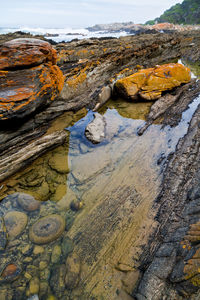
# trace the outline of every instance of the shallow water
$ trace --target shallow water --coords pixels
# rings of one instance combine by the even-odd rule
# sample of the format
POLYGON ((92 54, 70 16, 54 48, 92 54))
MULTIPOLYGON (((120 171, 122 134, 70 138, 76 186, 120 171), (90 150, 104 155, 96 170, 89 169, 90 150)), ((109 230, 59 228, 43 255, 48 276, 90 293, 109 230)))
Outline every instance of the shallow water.
POLYGON ((168 126, 162 128, 162 124, 152 124, 140 138, 137 134, 138 128, 144 124, 146 116, 152 103, 130 103, 120 100, 108 102, 99 112, 104 115, 107 124, 105 141, 95 146, 87 140, 84 134, 85 127, 93 118, 93 112, 83 110, 77 114, 67 113, 55 120, 48 132, 67 128, 69 132, 69 138, 68 142, 37 159, 34 163, 5 182, 6 188, 4 195, 11 194, 1 202, 0 215, 5 217, 9 211, 18 211, 23 212, 21 219, 28 218, 16 237, 14 229, 15 215, 10 219, 10 229, 8 243, 5 251, 0 253, 0 282, 2 299, 26 299, 36 294, 42 299, 95 299, 118 299, 124 281, 133 288, 138 276, 138 259, 154 226, 153 215, 150 209, 154 199, 158 195, 163 171, 168 155, 174 152, 179 139, 186 134, 190 120, 200 101, 200 97, 194 100, 183 114, 180 122, 177 126, 172 128, 168 126), (38 219, 53 214, 61 216, 66 225, 59 236, 54 236, 56 229, 51 227, 48 222, 37 229, 35 233, 41 241, 41 236, 52 236, 53 241, 43 244, 37 244, 30 233, 30 228, 38 219), (33 211, 25 209, 18 198, 22 197, 15 192, 32 195, 39 200, 48 200, 42 203, 33 211), (8 264, 17 264, 21 270, 19 278, 9 282, 4 270, 8 264))
POLYGON ((200 78, 200 64, 199 62, 193 63, 190 62, 185 60, 179 60, 178 62, 185 65, 186 66, 190 68, 191 72, 192 78, 200 78))

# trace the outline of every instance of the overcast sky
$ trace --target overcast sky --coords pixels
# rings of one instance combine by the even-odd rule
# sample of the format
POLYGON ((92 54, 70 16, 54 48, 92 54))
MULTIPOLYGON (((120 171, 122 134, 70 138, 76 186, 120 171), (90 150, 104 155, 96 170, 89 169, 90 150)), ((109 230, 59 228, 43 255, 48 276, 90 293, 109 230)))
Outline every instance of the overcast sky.
POLYGON ((181 3, 183 0, 123 0, 42 0, 0 0, 0 27, 11 26, 15 26, 54 27, 60 28, 65 27, 74 27, 72 28, 84 27, 96 24, 116 22, 122 22, 131 21, 135 23, 143 23, 150 19, 157 17, 173 5, 177 3, 181 3))

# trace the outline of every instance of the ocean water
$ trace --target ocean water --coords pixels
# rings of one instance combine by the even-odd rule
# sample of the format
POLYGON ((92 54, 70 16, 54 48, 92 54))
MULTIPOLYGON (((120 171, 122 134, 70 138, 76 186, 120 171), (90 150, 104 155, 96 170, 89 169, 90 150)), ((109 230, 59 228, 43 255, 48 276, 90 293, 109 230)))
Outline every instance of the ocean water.
POLYGON ((37 34, 44 35, 47 39, 51 39, 56 42, 60 42, 64 41, 66 42, 70 41, 74 39, 81 39, 94 37, 98 38, 103 37, 118 37, 127 35, 127 32, 123 31, 119 32, 115 32, 101 31, 91 32, 86 29, 82 28, 78 28, 76 29, 68 27, 64 28, 42 28, 20 27, 10 28, 0 27, 0 34, 4 34, 12 32, 20 31, 33 34, 34 35, 39 35, 37 34))

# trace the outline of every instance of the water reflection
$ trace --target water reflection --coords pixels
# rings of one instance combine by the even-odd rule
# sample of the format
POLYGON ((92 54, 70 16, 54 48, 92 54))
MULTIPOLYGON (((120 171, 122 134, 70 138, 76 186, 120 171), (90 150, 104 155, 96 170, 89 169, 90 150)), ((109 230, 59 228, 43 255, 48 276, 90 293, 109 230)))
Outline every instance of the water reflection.
POLYGON ((108 109, 114 109, 124 118, 130 118, 136 120, 146 120, 146 118, 152 105, 155 102, 150 101, 146 102, 129 102, 122 100, 124 99, 120 99, 112 100, 112 99, 106 103, 100 110, 99 112, 102 114, 105 114, 108 109))

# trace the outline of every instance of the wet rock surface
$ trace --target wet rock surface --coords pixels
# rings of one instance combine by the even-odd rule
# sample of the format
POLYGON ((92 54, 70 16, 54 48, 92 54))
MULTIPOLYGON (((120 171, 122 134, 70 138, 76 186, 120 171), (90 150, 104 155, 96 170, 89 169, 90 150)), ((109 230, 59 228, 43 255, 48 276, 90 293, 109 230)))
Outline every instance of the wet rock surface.
POLYGON ((64 143, 66 140, 67 136, 66 132, 62 131, 55 131, 57 132, 42 137, 42 138, 35 141, 25 147, 21 148, 19 151, 15 152, 15 151, 9 156, 7 156, 7 154, 2 155, 0 159, 0 164, 1 170, 0 181, 15 173, 18 170, 22 168, 30 162, 32 161, 45 152, 54 146, 54 147, 64 143), (8 168, 8 165, 10 165, 10 168, 8 168), (15 162, 15 164, 12 163, 15 162))
POLYGON ((146 131, 148 127, 154 123, 159 122, 159 119, 162 118, 162 122, 164 126, 175 126, 179 123, 181 119, 182 113, 188 106, 191 101, 199 96, 200 88, 200 81, 192 80, 191 82, 181 87, 176 88, 172 93, 167 93, 153 104, 147 117, 146 123, 138 129, 138 134, 141 135, 146 131))
POLYGON ((144 273, 136 294, 136 299, 161 299, 166 295, 171 299, 199 299, 199 288, 198 273, 199 263, 198 259, 199 255, 199 185, 200 180, 199 165, 199 118, 200 109, 198 108, 191 122, 186 136, 178 144, 176 153, 172 156, 169 162, 164 176, 163 189, 155 204, 157 211, 156 219, 158 223, 156 232, 151 241, 148 249, 143 256, 145 269, 147 269, 144 273))

